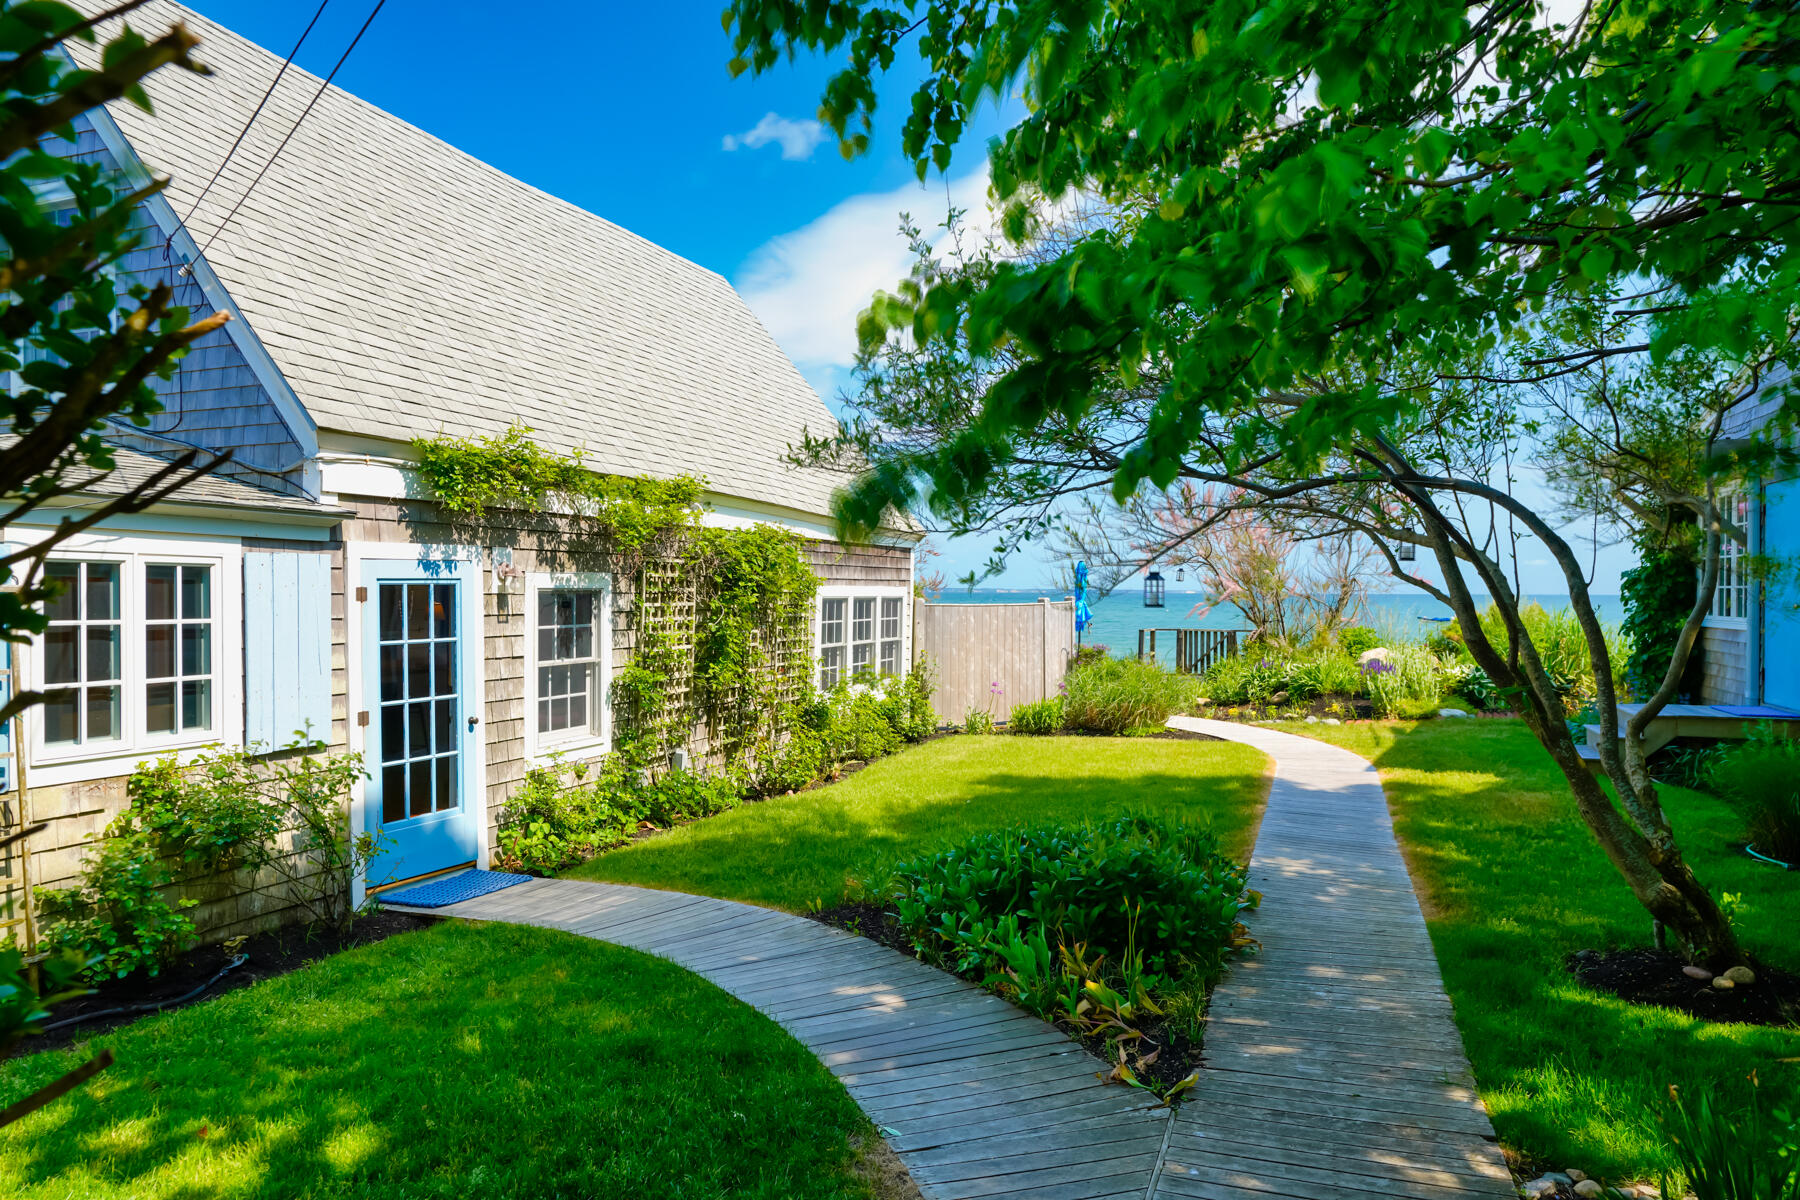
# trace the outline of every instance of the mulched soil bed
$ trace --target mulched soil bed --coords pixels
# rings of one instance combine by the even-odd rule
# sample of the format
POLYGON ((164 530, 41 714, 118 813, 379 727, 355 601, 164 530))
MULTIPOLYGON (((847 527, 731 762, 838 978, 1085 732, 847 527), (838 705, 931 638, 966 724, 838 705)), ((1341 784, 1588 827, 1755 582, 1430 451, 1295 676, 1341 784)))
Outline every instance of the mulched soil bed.
POLYGON ((1756 983, 1723 991, 1683 973, 1683 961, 1673 953, 1644 948, 1607 951, 1583 950, 1569 955, 1564 965, 1583 984, 1630 1001, 1678 1010, 1703 1020, 1779 1026, 1791 1023, 1790 1013, 1800 1013, 1800 975, 1754 963, 1756 983))
MULTIPOLYGON (((240 952, 249 957, 197 997, 156 1011, 167 1011, 204 1001, 262 980, 278 976, 338 952, 426 927, 440 918, 383 911, 357 917, 348 936, 341 939, 334 930, 308 930, 296 926, 255 936, 230 953, 220 945, 201 946, 183 955, 154 977, 138 974, 101 983, 95 993, 65 1002, 52 1009, 51 1025, 80 1015, 179 998, 209 981, 240 952)), ((139 1011, 101 1016, 25 1038, 13 1052, 14 1056, 65 1047, 77 1040, 125 1025, 154 1013, 139 1011)))
MULTIPOLYGON (((1176 1084, 1201 1065, 1201 1044, 1165 1028, 1160 1019, 1152 1018, 1139 1026, 1145 1037, 1128 1059, 1139 1078, 1160 1092, 1176 1084), (1140 1058, 1155 1050, 1159 1052, 1148 1066, 1139 1067, 1140 1058)), ((868 902, 843 905, 808 914, 815 921, 854 933, 909 956, 915 954, 909 938, 901 928, 896 917, 879 905, 868 902)), ((1117 1060, 1108 1053, 1107 1039, 1102 1036, 1084 1036, 1057 1022, 1057 1026, 1096 1058, 1096 1070, 1104 1074, 1117 1060)))

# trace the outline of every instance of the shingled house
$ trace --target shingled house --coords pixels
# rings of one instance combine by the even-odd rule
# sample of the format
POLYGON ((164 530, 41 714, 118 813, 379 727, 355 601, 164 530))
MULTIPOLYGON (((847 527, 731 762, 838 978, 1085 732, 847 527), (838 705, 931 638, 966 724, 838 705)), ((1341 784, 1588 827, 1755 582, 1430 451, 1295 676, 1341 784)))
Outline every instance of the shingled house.
MULTIPOLYGON (((31 713, 23 753, 33 818, 52 823, 34 842, 33 884, 53 886, 76 872, 82 849, 124 803, 124 778, 147 756, 222 746, 283 744, 302 728, 363 754, 371 777, 356 797, 352 825, 392 836, 389 880, 489 861, 495 812, 532 762, 553 753, 592 760, 609 748, 609 677, 630 651, 620 594, 631 582, 518 537, 461 545, 415 477, 412 438, 440 434, 487 437, 524 424, 547 450, 581 450, 594 470, 628 476, 703 476, 708 523, 778 525, 805 535, 823 587, 813 636, 824 683, 852 661, 904 672, 909 657, 913 536, 898 528, 858 547, 834 543, 828 507, 838 476, 784 466, 785 448, 833 418, 725 279, 591 213, 518 181, 340 89, 329 88, 228 224, 222 222, 312 98, 320 80, 290 67, 209 195, 199 196, 281 68, 281 59, 192 11, 158 0, 131 17, 142 28, 182 21, 200 37, 210 79, 165 70, 149 82, 155 116, 125 104, 86 115, 62 152, 102 161, 129 179, 166 175, 173 183, 141 208, 144 247, 120 267, 126 279, 169 282, 197 315, 226 308, 235 318, 183 360, 149 429, 116 429, 125 467, 143 469, 193 446, 234 451, 228 468, 165 506, 111 523, 65 548, 54 569, 72 584, 45 637, 22 652, 23 681, 69 689, 69 699, 31 713)), ((219 916, 221 929, 271 918, 248 910, 219 916)))

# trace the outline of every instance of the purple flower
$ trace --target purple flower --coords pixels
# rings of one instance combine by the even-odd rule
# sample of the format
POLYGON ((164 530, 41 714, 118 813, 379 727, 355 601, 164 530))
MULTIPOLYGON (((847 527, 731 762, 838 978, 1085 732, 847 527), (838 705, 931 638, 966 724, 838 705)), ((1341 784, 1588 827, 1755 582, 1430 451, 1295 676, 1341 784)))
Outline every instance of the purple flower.
POLYGON ((1363 665, 1362 672, 1368 675, 1376 675, 1394 672, 1395 668, 1381 659, 1377 658, 1370 660, 1363 665))
POLYGON ((999 681, 993 681, 990 685, 990 694, 996 696, 1000 696, 1004 694, 1004 689, 999 681))
POLYGON ((1265 658, 1258 662, 1258 669, 1268 669, 1273 665, 1272 661, 1265 658))

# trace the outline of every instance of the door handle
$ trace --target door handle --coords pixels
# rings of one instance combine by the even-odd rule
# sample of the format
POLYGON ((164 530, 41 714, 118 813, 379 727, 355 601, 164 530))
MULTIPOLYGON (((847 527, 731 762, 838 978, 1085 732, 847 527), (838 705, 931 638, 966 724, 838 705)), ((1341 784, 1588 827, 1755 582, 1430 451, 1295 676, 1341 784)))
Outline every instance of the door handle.
POLYGON ((467 728, 472 731, 478 723, 480 718, 474 715, 467 716, 467 728))

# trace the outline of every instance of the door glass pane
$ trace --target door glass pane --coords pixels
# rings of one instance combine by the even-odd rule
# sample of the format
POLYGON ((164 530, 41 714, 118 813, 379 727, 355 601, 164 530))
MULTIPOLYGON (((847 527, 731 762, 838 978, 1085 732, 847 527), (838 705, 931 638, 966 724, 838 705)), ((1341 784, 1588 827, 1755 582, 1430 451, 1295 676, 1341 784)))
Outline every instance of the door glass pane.
POLYGON ((456 705, 454 699, 437 700, 435 707, 436 724, 435 749, 438 753, 446 753, 454 750, 455 722, 456 705))
POLYGON ((437 786, 436 809, 440 812, 457 806, 455 765, 458 759, 454 754, 436 757, 436 782, 437 786))
POLYGON ((409 758, 431 753, 430 741, 432 726, 431 702, 427 701, 409 704, 407 749, 409 758))
POLYGON ((430 661, 431 647, 429 642, 408 644, 407 649, 407 696, 412 697, 422 697, 431 695, 430 678, 430 661))
POLYGON ((453 587, 447 584, 438 584, 433 589, 433 622, 432 637, 441 639, 450 637, 454 617, 453 606, 453 587))
POLYGON ((435 694, 440 696, 454 693, 456 685, 453 654, 454 642, 442 641, 434 645, 434 671, 435 694))
POLYGON ((402 585, 382 584, 379 588, 379 636, 382 641, 399 641, 403 634, 402 614, 404 591, 402 585))
POLYGON ((410 764, 408 770, 409 775, 408 788, 408 812, 410 816, 420 816, 432 812, 432 759, 421 759, 410 764))
POLYGON ((405 758, 405 709, 400 706, 386 706, 381 709, 381 756, 384 762, 405 758))
POLYGON ((429 638, 430 621, 429 606, 430 585, 425 584, 407 585, 406 616, 406 636, 410 639, 429 638))
POLYGON ((406 768, 402 763, 383 767, 383 823, 403 820, 406 816, 406 768))
POLYGON ((381 700, 385 702, 401 699, 403 695, 403 663, 404 647, 400 645, 379 647, 381 700))

